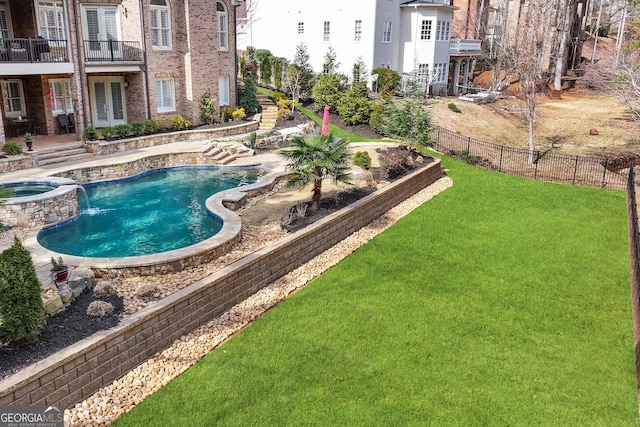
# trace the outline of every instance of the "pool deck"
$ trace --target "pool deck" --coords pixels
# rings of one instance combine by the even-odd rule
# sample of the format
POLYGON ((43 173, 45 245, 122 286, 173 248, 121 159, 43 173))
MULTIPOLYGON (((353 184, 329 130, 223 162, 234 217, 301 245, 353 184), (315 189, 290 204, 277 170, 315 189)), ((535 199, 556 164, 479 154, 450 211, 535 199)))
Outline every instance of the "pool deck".
MULTIPOLYGON (((140 149, 99 156, 89 159, 54 164, 5 173, 0 176, 1 181, 28 178, 45 177, 55 175, 61 172, 87 167, 127 163, 151 156, 180 153, 201 153, 211 146, 212 140, 206 140, 178 142, 140 149)), ((51 266, 50 262, 51 252, 47 250, 34 250, 36 238, 38 229, 27 230, 23 237, 24 244, 31 252, 38 277, 45 288, 55 285, 50 270, 51 266)), ((271 171, 277 173, 284 173, 286 163, 282 157, 274 153, 269 153, 245 157, 240 157, 225 165, 227 167, 233 167, 254 165, 258 164, 271 171)), ((246 139, 246 135, 236 135, 230 137, 214 139, 218 142, 246 139)), ((3 239, 0 243, 0 250, 4 250, 12 243, 12 239, 3 239)), ((56 146, 63 148, 62 144, 56 146)))

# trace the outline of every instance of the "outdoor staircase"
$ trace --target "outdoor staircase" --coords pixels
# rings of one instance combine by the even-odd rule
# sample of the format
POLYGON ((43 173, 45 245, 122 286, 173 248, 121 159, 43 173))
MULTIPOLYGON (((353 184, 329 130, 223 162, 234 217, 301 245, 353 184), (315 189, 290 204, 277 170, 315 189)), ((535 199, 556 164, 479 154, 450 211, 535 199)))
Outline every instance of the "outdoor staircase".
POLYGON ((77 143, 65 144, 64 146, 47 148, 38 150, 37 157, 37 161, 39 166, 72 161, 76 161, 93 157, 93 154, 89 153, 78 141, 77 143))
POLYGON ((254 151, 241 143, 233 142, 214 142, 210 147, 205 150, 204 154, 210 157, 218 164, 225 165, 240 157, 248 157, 254 155, 254 151))
POLYGON ((277 117, 278 108, 274 104, 272 100, 265 94, 258 92, 256 95, 260 106, 262 111, 261 118, 258 130, 265 131, 272 130, 275 126, 276 121, 277 117))

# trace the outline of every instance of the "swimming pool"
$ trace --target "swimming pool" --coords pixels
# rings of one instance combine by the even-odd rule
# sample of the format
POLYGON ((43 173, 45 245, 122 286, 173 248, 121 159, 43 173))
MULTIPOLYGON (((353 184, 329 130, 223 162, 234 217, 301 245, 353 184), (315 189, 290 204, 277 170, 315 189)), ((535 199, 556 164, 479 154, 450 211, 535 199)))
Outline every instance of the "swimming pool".
POLYGON ((58 187, 57 185, 47 182, 22 182, 24 183, 4 184, 0 187, 8 189, 11 193, 10 194, 11 199, 12 198, 28 197, 31 196, 41 194, 51 191, 58 187))
POLYGON ((64 254, 86 257, 133 257, 160 253, 186 247, 204 241, 219 232, 222 227, 222 220, 205 207, 205 201, 215 193, 252 184, 260 178, 261 171, 253 168, 233 169, 205 166, 169 168, 149 171, 131 178, 103 183, 85 185, 89 206, 81 200, 83 211, 79 216, 62 224, 43 229, 37 236, 38 242, 47 249, 64 254))

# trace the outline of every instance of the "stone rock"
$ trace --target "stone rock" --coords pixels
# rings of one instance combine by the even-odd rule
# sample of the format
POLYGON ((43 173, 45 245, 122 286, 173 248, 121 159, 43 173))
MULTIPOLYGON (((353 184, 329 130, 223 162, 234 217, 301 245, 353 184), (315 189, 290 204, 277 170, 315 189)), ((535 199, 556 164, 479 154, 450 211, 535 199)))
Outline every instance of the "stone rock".
POLYGON ((45 301, 44 302, 45 315, 52 315, 65 310, 65 306, 60 295, 58 295, 53 298, 45 301))
POLYGON ((94 272, 90 269, 84 268, 75 268, 69 277, 68 282, 69 286, 73 289, 79 287, 93 289, 95 282, 95 276, 94 272))

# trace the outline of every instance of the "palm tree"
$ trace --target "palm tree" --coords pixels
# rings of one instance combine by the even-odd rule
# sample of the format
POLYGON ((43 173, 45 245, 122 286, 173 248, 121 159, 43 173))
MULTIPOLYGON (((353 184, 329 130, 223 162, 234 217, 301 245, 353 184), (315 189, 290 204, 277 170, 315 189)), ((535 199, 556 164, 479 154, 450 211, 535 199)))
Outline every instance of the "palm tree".
POLYGON ((335 137, 331 133, 325 136, 315 133, 305 137, 295 136, 290 142, 291 148, 280 153, 290 161, 287 167, 292 173, 287 183, 288 187, 298 187, 302 188, 313 181, 312 209, 318 209, 321 196, 322 181, 326 178, 332 178, 336 183, 341 182, 349 184, 349 163, 350 157, 346 150, 349 143, 348 139, 335 137))

